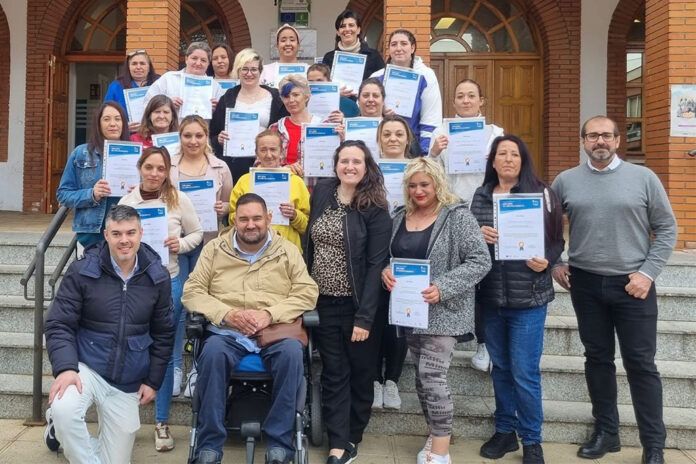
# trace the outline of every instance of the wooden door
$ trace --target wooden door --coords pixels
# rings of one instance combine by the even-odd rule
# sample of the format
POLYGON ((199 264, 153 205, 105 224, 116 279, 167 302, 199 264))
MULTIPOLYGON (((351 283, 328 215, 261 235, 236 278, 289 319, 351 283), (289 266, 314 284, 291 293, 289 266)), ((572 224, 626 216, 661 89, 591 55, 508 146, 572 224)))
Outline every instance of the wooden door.
POLYGON ((46 111, 47 119, 45 134, 46 138, 45 144, 47 165, 47 181, 45 209, 49 213, 57 211, 58 205, 56 197, 56 192, 67 161, 68 103, 68 94, 69 62, 52 55, 48 64, 47 107, 46 111))

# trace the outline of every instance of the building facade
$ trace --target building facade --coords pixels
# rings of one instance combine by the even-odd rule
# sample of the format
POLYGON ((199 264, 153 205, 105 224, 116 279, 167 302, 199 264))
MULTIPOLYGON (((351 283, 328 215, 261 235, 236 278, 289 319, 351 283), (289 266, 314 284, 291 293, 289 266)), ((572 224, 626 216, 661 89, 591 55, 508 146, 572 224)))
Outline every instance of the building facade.
POLYGON ((101 103, 106 88, 124 62, 126 50, 147 49, 159 73, 180 67, 182 50, 193 40, 226 41, 235 51, 252 45, 268 60, 273 54, 273 33, 289 10, 303 11, 294 18, 308 28, 303 33, 302 56, 310 60, 333 48, 335 16, 347 6, 363 16, 363 30, 372 46, 383 51, 384 37, 397 27, 412 30, 417 38, 417 53, 437 72, 446 115, 451 115, 454 86, 461 78, 472 77, 482 85, 486 99, 485 114, 488 120, 523 138, 530 145, 537 169, 547 181, 582 160, 578 135, 581 122, 592 115, 607 114, 618 121, 622 132, 622 155, 629 161, 645 164, 659 175, 669 193, 679 225, 679 248, 696 248, 696 159, 688 154, 696 148, 696 139, 670 136, 670 89, 673 85, 696 84, 696 51, 690 45, 696 37, 696 5, 691 0, 331 0, 127 0, 0 0, 0 54, 6 61, 0 72, 0 209, 51 213, 55 208, 55 190, 70 150, 85 139, 90 111, 101 103))

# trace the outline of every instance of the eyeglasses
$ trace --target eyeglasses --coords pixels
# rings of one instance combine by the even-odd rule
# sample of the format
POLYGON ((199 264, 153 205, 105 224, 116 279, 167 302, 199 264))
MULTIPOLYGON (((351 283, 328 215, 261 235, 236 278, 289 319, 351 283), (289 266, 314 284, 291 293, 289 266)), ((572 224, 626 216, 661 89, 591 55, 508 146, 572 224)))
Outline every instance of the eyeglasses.
POLYGON ((600 137, 606 142, 613 142, 616 137, 617 136, 613 133, 605 132, 607 133, 589 133, 585 134, 584 139, 589 142, 594 142, 598 141, 600 137))
POLYGON ((244 67, 240 69, 240 73, 243 74, 257 74, 259 71, 259 67, 251 68, 244 67))
POLYGON ((136 55, 141 54, 147 54, 147 51, 144 49, 141 49, 137 50, 127 53, 127 58, 131 58, 136 55))

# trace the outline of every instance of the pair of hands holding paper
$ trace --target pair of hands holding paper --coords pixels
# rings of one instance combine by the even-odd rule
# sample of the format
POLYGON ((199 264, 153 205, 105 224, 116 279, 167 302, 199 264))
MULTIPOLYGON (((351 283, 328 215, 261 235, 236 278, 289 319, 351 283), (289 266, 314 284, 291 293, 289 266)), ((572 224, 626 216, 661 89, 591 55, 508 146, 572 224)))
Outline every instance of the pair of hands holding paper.
MULTIPOLYGON (((526 265, 532 270, 536 272, 542 272, 547 268, 549 263, 548 260, 542 257, 534 257, 526 261, 526 265)), ((495 228, 488 226, 482 226, 481 229, 484 239, 487 244, 493 244, 497 243, 498 239, 498 232, 495 228)))
MULTIPOLYGON (((440 302, 440 292, 438 287, 434 284, 430 284, 430 286, 423 290, 421 293, 425 302, 429 304, 436 304, 440 302)), ((390 267, 388 267, 383 270, 381 274, 382 282, 386 289, 391 292, 396 284, 397 281, 392 272, 390 267)))

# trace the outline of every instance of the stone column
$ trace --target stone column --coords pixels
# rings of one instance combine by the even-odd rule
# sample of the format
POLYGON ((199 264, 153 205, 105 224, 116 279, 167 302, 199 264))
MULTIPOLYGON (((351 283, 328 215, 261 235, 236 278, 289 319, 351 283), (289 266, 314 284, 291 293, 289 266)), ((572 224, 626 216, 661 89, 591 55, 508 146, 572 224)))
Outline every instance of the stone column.
POLYGON ((157 73, 162 74, 167 71, 179 69, 180 12, 180 0, 127 0, 127 35, 126 46, 128 52, 145 48, 152 59, 157 73))
POLYGON ((429 64, 430 55, 429 44, 431 28, 431 0, 384 0, 384 19, 385 49, 383 52, 386 61, 386 52, 388 48, 388 39, 389 35, 393 30, 402 28, 410 31, 416 36, 417 46, 416 54, 421 57, 426 64, 429 64))

